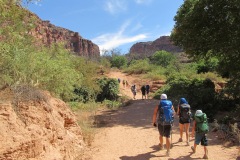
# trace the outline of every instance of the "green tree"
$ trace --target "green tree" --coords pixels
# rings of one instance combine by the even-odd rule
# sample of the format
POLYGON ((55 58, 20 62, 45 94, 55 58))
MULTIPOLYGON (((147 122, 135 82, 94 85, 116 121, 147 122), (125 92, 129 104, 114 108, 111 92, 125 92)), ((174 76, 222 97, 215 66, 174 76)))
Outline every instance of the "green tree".
POLYGON ((123 55, 114 55, 112 58, 111 62, 112 66, 110 67, 115 67, 120 68, 124 66, 126 66, 127 62, 127 58, 123 55))
MULTIPOLYGON (((238 79, 240 79, 240 13, 240 1, 238 0, 185 0, 183 5, 179 9, 174 19, 176 23, 172 32, 171 37, 175 44, 183 48, 186 53, 197 59, 201 59, 202 58, 207 59, 210 57, 217 57, 219 61, 219 65, 218 72, 222 75, 226 76, 230 78, 231 84, 234 84, 235 86, 240 86, 238 79)), ((230 88, 239 90, 239 88, 232 86, 230 88)), ((238 95, 240 94, 238 91, 238 95)))
POLYGON ((98 81, 97 81, 101 89, 101 91, 97 96, 97 100, 102 102, 103 101, 106 99, 109 100, 116 100, 118 98, 119 88, 119 84, 117 80, 118 79, 106 78, 101 78, 103 79, 98 79, 98 81))
POLYGON ((154 64, 159 65, 163 67, 167 67, 167 66, 172 63, 175 58, 172 54, 166 51, 162 50, 160 51, 156 51, 150 58, 151 62, 154 64))

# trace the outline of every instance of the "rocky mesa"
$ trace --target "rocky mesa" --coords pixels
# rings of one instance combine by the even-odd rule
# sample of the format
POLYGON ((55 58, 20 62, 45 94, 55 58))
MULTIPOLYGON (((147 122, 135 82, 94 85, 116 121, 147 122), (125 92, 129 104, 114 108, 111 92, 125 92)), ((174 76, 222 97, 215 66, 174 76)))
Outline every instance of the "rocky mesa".
POLYGON ((166 52, 177 53, 182 52, 182 49, 179 47, 174 45, 171 41, 169 36, 162 36, 154 41, 146 42, 139 42, 133 45, 130 49, 130 54, 137 54, 139 56, 143 56, 147 57, 153 55, 156 51, 163 50, 168 51, 166 52))

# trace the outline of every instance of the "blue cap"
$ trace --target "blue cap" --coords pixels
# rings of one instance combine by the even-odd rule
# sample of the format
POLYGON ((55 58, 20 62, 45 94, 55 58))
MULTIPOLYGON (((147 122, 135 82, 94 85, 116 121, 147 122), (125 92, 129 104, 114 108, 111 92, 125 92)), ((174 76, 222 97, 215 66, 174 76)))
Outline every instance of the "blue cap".
POLYGON ((187 100, 184 98, 180 98, 180 104, 188 104, 187 100))

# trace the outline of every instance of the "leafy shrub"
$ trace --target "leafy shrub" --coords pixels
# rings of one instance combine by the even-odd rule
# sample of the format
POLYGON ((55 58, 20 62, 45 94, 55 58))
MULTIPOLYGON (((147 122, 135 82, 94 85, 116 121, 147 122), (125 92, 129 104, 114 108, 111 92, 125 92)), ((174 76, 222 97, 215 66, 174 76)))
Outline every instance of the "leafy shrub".
POLYGON ((121 68, 125 66, 126 66, 127 62, 127 58, 124 56, 118 55, 114 55, 111 60, 111 67, 114 67, 121 68))
POLYGON ((198 61, 197 66, 197 71, 198 75, 200 73, 212 72, 216 71, 219 62, 217 58, 213 58, 206 60, 202 60, 198 61))
POLYGON ((101 102, 105 100, 105 99, 110 100, 116 100, 118 98, 119 90, 119 84, 117 80, 116 79, 108 78, 101 78, 103 79, 98 79, 98 81, 97 81, 101 89, 100 93, 97 96, 97 101, 100 101, 101 102))
POLYGON ((163 51, 158 51, 153 54, 150 58, 150 61, 154 64, 164 67, 166 67, 174 61, 175 59, 174 55, 173 55, 170 53, 166 51, 162 50, 163 51))
POLYGON ((143 59, 145 60, 135 60, 131 61, 130 65, 125 69, 124 68, 124 72, 128 73, 129 74, 142 74, 146 73, 151 70, 150 63, 149 65, 149 60, 147 59, 143 59))

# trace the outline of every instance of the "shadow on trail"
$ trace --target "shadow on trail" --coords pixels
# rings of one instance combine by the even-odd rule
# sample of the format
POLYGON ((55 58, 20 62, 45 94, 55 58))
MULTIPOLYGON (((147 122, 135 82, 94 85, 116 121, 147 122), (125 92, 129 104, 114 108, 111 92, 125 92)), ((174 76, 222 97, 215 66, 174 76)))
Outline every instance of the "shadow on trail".
MULTIPOLYGON (((156 145, 149 148, 153 148, 153 151, 141 154, 139 154, 135 156, 123 156, 119 157, 119 159, 124 160, 146 160, 156 157, 167 157, 165 153, 166 153, 165 149, 161 155, 154 155, 153 153, 159 152, 159 147, 160 146, 156 145)), ((203 159, 200 157, 196 158, 192 158, 191 155, 194 153, 189 153, 189 154, 185 156, 181 156, 177 158, 170 158, 169 156, 168 160, 186 160, 199 159, 203 159)))
POLYGON ((159 146, 157 145, 153 145, 155 146, 149 147, 153 149, 153 151, 151 152, 149 152, 141 154, 134 156, 123 156, 119 157, 119 159, 124 160, 147 160, 154 157, 163 157, 161 156, 157 156, 152 153, 154 153, 159 151, 159 146))
POLYGON ((190 153, 190 154, 185 156, 181 156, 177 158, 170 158, 167 160, 186 160, 199 159, 197 160, 202 159, 201 157, 193 158, 190 156, 194 153, 190 153))
POLYGON ((146 100, 132 100, 129 105, 121 108, 117 110, 111 110, 103 111, 100 115, 96 115, 95 117, 95 121, 96 127, 110 127, 118 125, 135 127, 148 128, 152 128, 152 117, 154 109, 154 107, 158 104, 159 100, 156 100, 148 99, 146 100))

